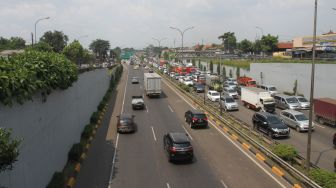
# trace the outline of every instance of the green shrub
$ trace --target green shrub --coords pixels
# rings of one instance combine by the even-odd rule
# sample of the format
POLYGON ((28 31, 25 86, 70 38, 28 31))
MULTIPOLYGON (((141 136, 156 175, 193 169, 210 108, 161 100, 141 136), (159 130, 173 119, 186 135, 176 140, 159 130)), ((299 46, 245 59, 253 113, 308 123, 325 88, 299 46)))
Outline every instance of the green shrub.
POLYGON ((99 116, 98 112, 94 112, 94 114, 93 112, 90 118, 90 123, 95 124, 97 123, 99 116))
POLYGON ((65 181, 63 172, 55 172, 53 175, 52 179, 51 180, 47 186, 45 187, 48 188, 61 188, 65 187, 65 181))
POLYGON ((75 144, 74 144, 70 150, 68 154, 68 157, 69 161, 79 161, 80 157, 83 152, 83 145, 79 143, 75 144))
POLYGON ((93 124, 90 124, 86 125, 81 135, 82 138, 84 139, 88 139, 91 135, 94 128, 94 125, 93 124))
POLYGON ((296 157, 298 153, 295 148, 291 145, 283 144, 278 144, 272 147, 272 152, 274 153, 281 158, 286 161, 292 162, 294 157, 296 157))
POLYGON ((97 108, 99 112, 100 111, 101 112, 105 106, 105 102, 103 99, 99 104, 97 108))
POLYGON ((14 164, 17 160, 19 155, 19 150, 18 150, 22 140, 20 140, 22 139, 12 138, 11 133, 12 135, 12 130, 3 128, 0 127, 0 172, 7 170, 12 170, 13 166, 13 162, 14 164))
POLYGON ((316 183, 325 188, 335 188, 336 186, 336 173, 327 171, 328 170, 320 169, 313 169, 309 171, 309 177, 315 181, 316 183))

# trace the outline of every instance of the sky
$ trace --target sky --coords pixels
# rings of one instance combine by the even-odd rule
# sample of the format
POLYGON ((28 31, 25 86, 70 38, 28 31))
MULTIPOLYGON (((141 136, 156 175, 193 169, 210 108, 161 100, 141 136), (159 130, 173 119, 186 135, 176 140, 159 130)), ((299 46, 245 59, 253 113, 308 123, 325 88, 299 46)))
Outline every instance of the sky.
MULTIPOLYGON (((36 20, 49 16, 50 19, 40 21, 37 25, 37 38, 40 38, 43 33, 50 30, 62 31, 68 36, 70 41, 78 38, 85 48, 95 39, 101 39, 110 41, 111 48, 118 46, 122 48, 129 47, 141 49, 151 44, 158 47, 158 42, 152 38, 162 39, 161 46, 174 47, 174 40, 176 48, 181 46, 181 35, 175 30, 168 28, 172 26, 183 30, 193 25, 194 29, 186 31, 184 35, 184 46, 192 46, 198 44, 220 43, 219 36, 228 31, 235 32, 238 41, 245 39, 253 41, 264 33, 279 36, 279 41, 290 41, 295 37, 312 35, 313 31, 314 0, 0 0, 0 36, 8 38, 14 36, 20 36, 30 43, 36 20)), ((332 9, 336 4, 336 0, 318 0, 318 10, 317 33, 321 34, 332 30, 336 31, 336 11, 332 9)))

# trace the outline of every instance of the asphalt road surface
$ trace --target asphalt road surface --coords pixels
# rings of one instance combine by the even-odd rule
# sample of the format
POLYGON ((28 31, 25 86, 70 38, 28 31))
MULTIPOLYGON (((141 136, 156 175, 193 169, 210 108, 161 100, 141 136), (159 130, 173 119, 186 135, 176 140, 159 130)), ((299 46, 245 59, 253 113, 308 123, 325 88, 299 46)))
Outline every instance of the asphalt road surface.
MULTIPOLYGON (((192 108, 189 101, 181 97, 178 92, 164 81, 162 83, 162 88, 163 92, 160 98, 149 98, 144 96, 146 110, 133 111, 131 105, 131 96, 134 95, 144 94, 143 81, 143 68, 134 71, 130 65, 127 72, 128 76, 127 82, 123 99, 117 98, 118 101, 122 100, 122 111, 125 113, 130 113, 136 116, 135 121, 137 125, 137 131, 133 134, 118 134, 115 141, 116 151, 113 160, 115 162, 111 169, 110 173, 111 181, 108 187, 115 188, 157 188, 161 187, 166 188, 185 188, 189 187, 198 188, 214 188, 218 187, 225 188, 233 187, 235 188, 256 187, 260 188, 265 187, 290 187, 285 181, 273 174, 267 166, 260 162, 252 155, 246 152, 234 141, 230 140, 226 134, 215 128, 212 124, 206 129, 198 129, 194 130, 190 129, 184 121, 184 112, 192 108), (194 148, 195 160, 191 163, 182 163, 176 164, 168 162, 168 159, 163 149, 163 135, 168 132, 177 132, 186 132, 190 135, 190 139, 194 148), (140 79, 140 84, 131 84, 131 77, 138 76, 140 79)), ((111 127, 116 125, 110 122, 111 127)), ((96 176, 93 171, 91 176, 96 176)))

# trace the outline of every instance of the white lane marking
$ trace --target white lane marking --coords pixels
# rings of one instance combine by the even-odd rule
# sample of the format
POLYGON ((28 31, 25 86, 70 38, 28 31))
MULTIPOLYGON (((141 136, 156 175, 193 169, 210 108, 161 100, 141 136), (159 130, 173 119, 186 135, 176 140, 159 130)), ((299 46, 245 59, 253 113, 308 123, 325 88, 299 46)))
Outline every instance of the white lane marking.
POLYGON ((119 136, 119 132, 117 135, 115 146, 115 150, 114 152, 112 164, 111 171, 109 179, 109 184, 108 188, 111 188, 112 179, 113 179, 114 170, 115 162, 117 151, 119 136))
POLYGON ((169 108, 171 112, 174 112, 170 105, 168 105, 168 109, 169 108))
POLYGON ((171 188, 170 187, 169 183, 166 183, 167 188, 171 188))
POLYGON ((128 81, 129 71, 130 70, 127 70, 127 78, 126 85, 124 91, 123 101, 122 106, 121 113, 123 113, 125 98, 127 89, 126 91, 127 87, 128 81))
POLYGON ((209 121, 217 131, 218 131, 225 137, 235 146, 246 156, 253 162, 268 175, 276 182, 282 187, 285 188, 286 186, 284 185, 278 180, 262 166, 253 158, 240 147, 227 135, 215 125, 215 123, 211 121, 209 121))
MULTIPOLYGON (((215 125, 212 121, 209 121, 213 126, 218 131, 225 137, 235 146, 246 156, 253 162, 268 175, 277 183, 282 187, 284 188, 287 186, 285 186, 279 181, 271 174, 262 166, 254 159, 249 155, 242 149, 236 144, 238 143, 233 142, 230 137, 229 137, 216 126, 215 125)), ((177 90, 174 90, 176 94, 177 94, 188 104, 189 104, 192 108, 197 109, 192 105, 182 96, 175 91, 177 90)), ((171 88, 170 86, 166 84, 167 86, 171 88)))
POLYGON ((224 188, 228 188, 228 187, 222 179, 221 182, 224 188))
POLYGON ((140 84, 140 89, 142 89, 142 86, 140 84))
POLYGON ((148 114, 149 111, 147 105, 146 107, 146 111, 148 114))
POLYGON ((189 136, 192 141, 193 139, 191 135, 183 125, 181 125, 182 127, 189 136))
POLYGON ((152 131, 155 142, 156 140, 156 138, 153 126, 151 126, 152 131))

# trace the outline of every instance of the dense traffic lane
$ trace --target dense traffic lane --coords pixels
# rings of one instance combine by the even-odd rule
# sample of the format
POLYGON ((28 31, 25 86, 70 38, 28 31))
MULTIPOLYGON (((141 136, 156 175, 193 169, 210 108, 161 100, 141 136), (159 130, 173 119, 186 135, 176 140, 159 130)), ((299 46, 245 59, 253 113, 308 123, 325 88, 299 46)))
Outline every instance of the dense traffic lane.
POLYGON ((118 153, 117 153, 114 178, 112 182, 111 187, 208 187, 281 187, 272 177, 268 175, 235 147, 215 129, 191 130, 187 127, 195 152, 195 161, 191 164, 175 164, 169 163, 167 157, 164 152, 162 139, 164 134, 170 131, 185 131, 181 125, 185 125, 183 121, 183 114, 186 109, 191 108, 168 87, 163 84, 163 93, 161 98, 155 99, 144 98, 147 109, 143 111, 132 111, 130 100, 132 95, 143 91, 142 82, 143 74, 141 70, 133 70, 130 68, 129 78, 135 75, 140 77, 141 83, 132 85, 129 80, 127 87, 127 91, 125 96, 124 111, 133 113, 136 117, 135 119, 138 125, 138 133, 127 135, 119 135, 118 153))
MULTIPOLYGON (((333 171, 334 167, 333 163, 336 156, 336 151, 333 146, 332 142, 332 138, 335 131, 334 128, 323 125, 316 123, 315 131, 312 134, 312 145, 311 162, 316 165, 328 170, 333 171)), ((299 155, 306 158, 307 142, 307 132, 296 132, 296 130, 291 128, 290 138, 285 138, 277 139, 275 140, 279 142, 293 145, 298 151, 299 155)), ((237 100, 239 105, 239 111, 227 112, 231 114, 231 115, 247 124, 252 128, 252 116, 256 112, 243 106, 242 102, 239 100, 237 100)), ((279 114, 281 110, 276 108, 276 113, 279 114)), ((308 118, 308 110, 303 111, 306 115, 308 118)), ((202 94, 197 94, 203 98, 203 92, 202 94)))

